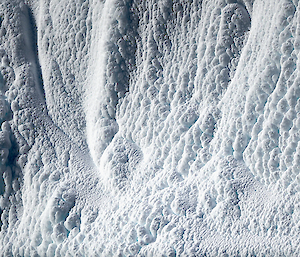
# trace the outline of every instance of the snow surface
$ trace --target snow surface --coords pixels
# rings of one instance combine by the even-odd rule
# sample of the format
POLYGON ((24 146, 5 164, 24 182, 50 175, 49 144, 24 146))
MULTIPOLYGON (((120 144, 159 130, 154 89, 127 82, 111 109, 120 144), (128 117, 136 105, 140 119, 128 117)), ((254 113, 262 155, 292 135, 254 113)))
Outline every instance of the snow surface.
POLYGON ((0 256, 271 256, 300 256, 300 69, 298 59, 300 48, 300 4, 297 0, 50 0, 1 0, 0 5, 0 212, 1 216, 0 256))

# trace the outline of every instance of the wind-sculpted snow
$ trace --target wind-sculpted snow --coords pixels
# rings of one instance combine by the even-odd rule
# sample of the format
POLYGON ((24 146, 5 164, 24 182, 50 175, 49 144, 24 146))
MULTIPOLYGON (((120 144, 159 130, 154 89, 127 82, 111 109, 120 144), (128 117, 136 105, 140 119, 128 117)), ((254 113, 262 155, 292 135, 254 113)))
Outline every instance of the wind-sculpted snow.
POLYGON ((3 0, 0 4, 0 209, 0 256, 300 256, 299 226, 300 218, 300 120, 300 86, 298 60, 300 45, 299 14, 300 6, 296 0, 215 0, 211 1, 157 0, 144 1, 132 0, 81 1, 35 0, 3 0))

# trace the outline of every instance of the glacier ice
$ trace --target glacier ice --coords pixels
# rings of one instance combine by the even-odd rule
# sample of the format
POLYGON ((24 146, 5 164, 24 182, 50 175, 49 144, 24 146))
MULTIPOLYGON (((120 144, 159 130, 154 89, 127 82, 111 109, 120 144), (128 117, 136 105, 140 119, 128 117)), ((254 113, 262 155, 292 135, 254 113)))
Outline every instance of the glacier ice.
POLYGON ((298 256, 300 252, 300 174, 300 83, 298 72, 300 41, 299 24, 300 6, 298 0, 148 0, 108 0, 104 1, 84 0, 1 0, 0 8, 0 256, 298 256))

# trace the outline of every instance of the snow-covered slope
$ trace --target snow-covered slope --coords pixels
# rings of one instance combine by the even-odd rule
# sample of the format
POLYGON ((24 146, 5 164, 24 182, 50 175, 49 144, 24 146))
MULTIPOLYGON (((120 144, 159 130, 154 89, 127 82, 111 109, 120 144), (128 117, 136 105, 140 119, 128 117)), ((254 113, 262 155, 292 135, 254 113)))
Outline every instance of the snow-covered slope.
POLYGON ((300 256, 300 69, 298 61, 300 46, 300 5, 297 0, 151 0, 147 1, 131 0, 1 0, 0 5, 0 163, 0 256, 300 256))

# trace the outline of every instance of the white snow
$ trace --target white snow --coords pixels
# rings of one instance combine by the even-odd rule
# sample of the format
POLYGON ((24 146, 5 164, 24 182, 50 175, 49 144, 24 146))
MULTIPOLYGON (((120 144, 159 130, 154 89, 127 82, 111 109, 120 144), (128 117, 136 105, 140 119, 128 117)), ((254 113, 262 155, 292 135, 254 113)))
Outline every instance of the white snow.
POLYGON ((0 256, 262 256, 300 256, 300 85, 298 61, 300 46, 300 6, 297 0, 148 0, 108 0, 104 1, 84 0, 1 0, 0 5, 0 226, 0 256))

